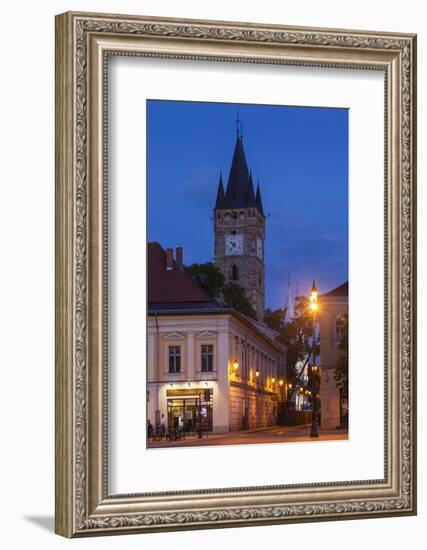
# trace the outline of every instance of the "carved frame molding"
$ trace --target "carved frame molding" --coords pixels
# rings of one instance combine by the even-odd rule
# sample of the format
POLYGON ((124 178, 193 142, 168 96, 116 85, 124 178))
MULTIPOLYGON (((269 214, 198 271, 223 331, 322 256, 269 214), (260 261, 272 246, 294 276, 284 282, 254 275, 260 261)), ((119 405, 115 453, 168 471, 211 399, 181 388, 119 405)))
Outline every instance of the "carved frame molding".
POLYGON ((415 337, 416 277, 415 191, 416 39, 415 35, 324 29, 312 29, 226 22, 182 20, 69 12, 56 17, 56 347, 56 532, 66 537, 153 531, 416 514, 415 337), (295 486, 256 487, 127 495, 107 495, 106 317, 106 142, 107 60, 109 55, 132 55, 252 63, 293 64, 307 66, 381 70, 385 72, 386 260, 386 420, 385 479, 359 482, 311 484, 295 486))

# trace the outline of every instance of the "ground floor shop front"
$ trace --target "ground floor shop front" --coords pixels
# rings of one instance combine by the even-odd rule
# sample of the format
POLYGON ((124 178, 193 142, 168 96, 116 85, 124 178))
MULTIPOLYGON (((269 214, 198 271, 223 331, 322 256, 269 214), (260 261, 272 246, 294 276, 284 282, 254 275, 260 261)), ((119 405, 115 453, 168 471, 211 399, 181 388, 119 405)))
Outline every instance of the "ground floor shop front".
POLYGON ((227 384, 224 389, 217 381, 202 381, 196 382, 163 383, 149 384, 147 418, 155 429, 179 430, 188 434, 200 432, 217 434, 273 426, 277 425, 278 399, 275 393, 262 391, 250 386, 244 386, 240 384, 227 384))
POLYGON ((149 388, 147 417, 155 430, 160 426, 164 425, 169 430, 180 430, 186 433, 196 433, 200 431, 210 433, 225 433, 229 431, 228 412, 228 400, 225 392, 221 391, 220 383, 210 380, 202 381, 163 383, 150 383, 149 388))
POLYGON ((174 428, 182 429, 187 433, 193 433, 200 430, 209 432, 213 432, 213 390, 210 388, 196 390, 167 390, 167 424, 169 429, 174 428))

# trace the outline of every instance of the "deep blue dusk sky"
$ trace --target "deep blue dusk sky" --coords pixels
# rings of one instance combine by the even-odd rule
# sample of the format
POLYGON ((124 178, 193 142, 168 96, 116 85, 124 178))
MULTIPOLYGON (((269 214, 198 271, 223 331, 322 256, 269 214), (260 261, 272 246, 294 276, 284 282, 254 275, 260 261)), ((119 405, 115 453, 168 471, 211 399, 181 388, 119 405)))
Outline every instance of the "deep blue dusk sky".
POLYGON ((344 109, 182 102, 149 100, 148 105, 148 241, 158 241, 164 248, 184 246, 184 263, 212 261, 214 238, 212 217, 220 170, 226 186, 236 139, 236 111, 243 125, 243 140, 247 161, 252 172, 255 186, 259 178, 266 220, 265 262, 266 274, 266 306, 274 309, 284 306, 287 289, 287 280, 290 273, 294 293, 297 282, 301 293, 308 293, 314 278, 321 294, 348 280, 348 111, 344 109))

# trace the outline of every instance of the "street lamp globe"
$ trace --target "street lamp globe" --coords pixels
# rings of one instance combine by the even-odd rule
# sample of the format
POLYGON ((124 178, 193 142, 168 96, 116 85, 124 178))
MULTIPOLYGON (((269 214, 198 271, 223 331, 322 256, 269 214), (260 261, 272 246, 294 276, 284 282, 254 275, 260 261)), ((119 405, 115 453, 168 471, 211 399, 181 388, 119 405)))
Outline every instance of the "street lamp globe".
POLYGON ((310 307, 312 311, 317 311, 318 309, 318 293, 315 282, 313 279, 313 283, 309 298, 310 303, 310 307))

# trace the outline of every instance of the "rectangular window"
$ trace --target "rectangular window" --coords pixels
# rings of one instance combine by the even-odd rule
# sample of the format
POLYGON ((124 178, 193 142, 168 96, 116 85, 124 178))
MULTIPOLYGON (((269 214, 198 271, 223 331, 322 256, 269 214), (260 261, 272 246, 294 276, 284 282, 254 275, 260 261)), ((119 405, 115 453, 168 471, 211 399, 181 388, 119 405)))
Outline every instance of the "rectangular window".
POLYGON ((168 350, 169 352, 169 373, 179 373, 181 370, 181 350, 180 346, 169 346, 168 350))
POLYGON ((344 334, 344 319, 342 318, 337 318, 335 321, 335 341, 336 343, 340 343, 344 334))
POLYGON ((209 372, 213 371, 213 345, 202 345, 201 348, 201 368, 202 372, 209 372))

